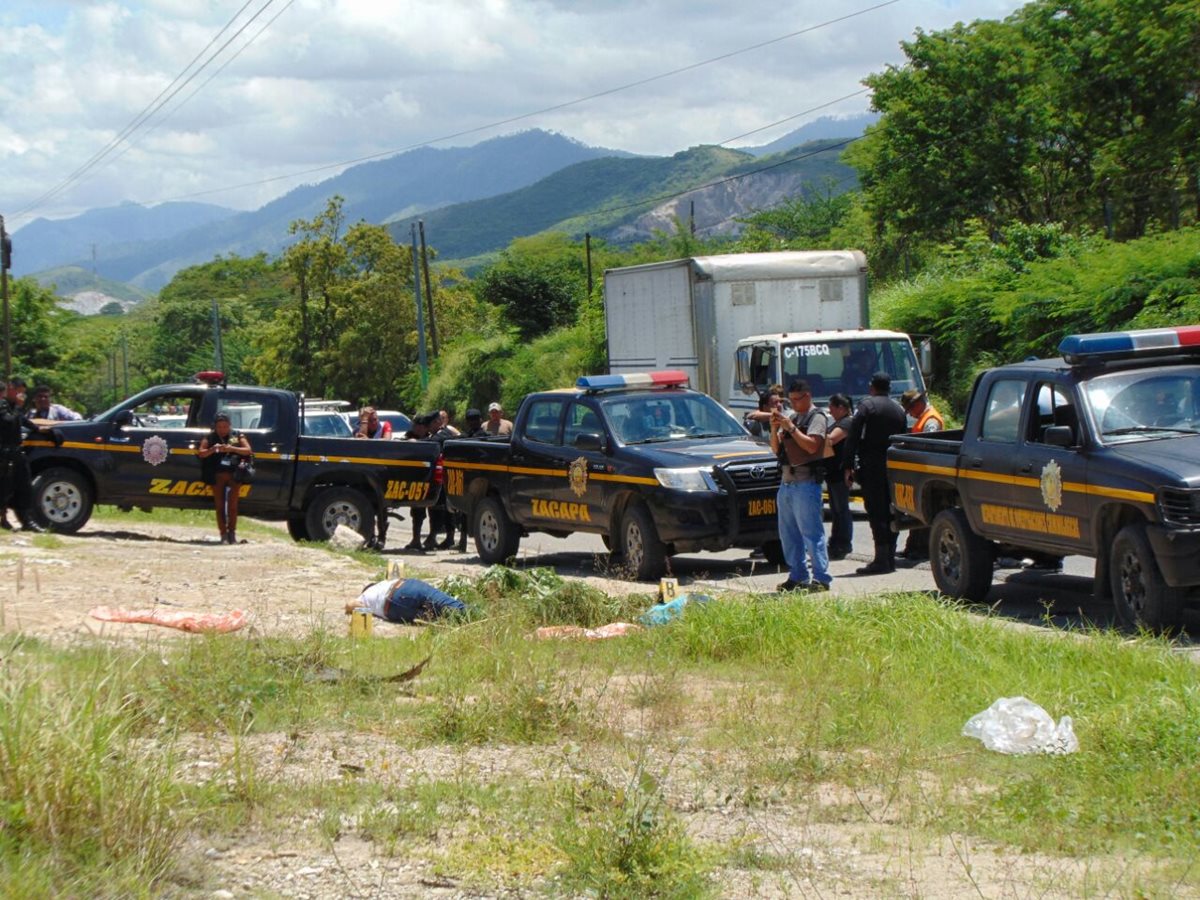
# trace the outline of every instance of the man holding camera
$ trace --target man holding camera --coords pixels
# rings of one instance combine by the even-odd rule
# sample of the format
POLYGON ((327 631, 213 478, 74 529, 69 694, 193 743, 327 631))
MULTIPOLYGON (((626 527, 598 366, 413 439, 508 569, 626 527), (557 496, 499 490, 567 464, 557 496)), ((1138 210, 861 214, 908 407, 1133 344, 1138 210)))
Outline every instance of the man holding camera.
POLYGON ((778 525, 784 556, 789 568, 788 579, 778 586, 780 591, 828 591, 832 581, 828 568, 828 553, 822 517, 823 508, 822 493, 826 438, 828 425, 825 413, 813 405, 811 391, 807 381, 795 380, 788 387, 788 398, 793 412, 789 415, 777 408, 770 413, 770 447, 780 460, 781 480, 777 496, 778 525), (813 572, 809 578, 809 561, 813 572))

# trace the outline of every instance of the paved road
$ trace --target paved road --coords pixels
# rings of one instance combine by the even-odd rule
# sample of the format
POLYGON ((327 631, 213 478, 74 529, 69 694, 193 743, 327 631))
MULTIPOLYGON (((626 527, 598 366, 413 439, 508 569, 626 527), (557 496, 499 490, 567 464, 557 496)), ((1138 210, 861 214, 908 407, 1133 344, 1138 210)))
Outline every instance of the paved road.
MULTIPOLYGON (((1002 615, 1029 622, 1051 621, 1062 627, 1089 623, 1112 625, 1112 608, 1096 604, 1092 597, 1093 560, 1081 557, 1068 557, 1061 574, 1017 567, 999 568, 986 603, 1002 615)), ((682 554, 671 559, 671 569, 683 587, 772 592, 787 575, 743 550, 682 554)), ((854 552, 846 560, 831 562, 834 594, 852 595, 873 594, 890 591, 935 591, 935 587, 928 563, 907 564, 902 561, 895 574, 859 577, 853 571, 870 560, 872 545, 868 524, 858 507, 855 519, 854 552)), ((519 555, 525 565, 551 566, 564 575, 614 576, 608 554, 600 537, 578 533, 562 539, 536 533, 522 540, 519 555)), ((472 546, 465 556, 454 553, 437 554, 450 559, 467 561, 476 558, 472 546)), ((405 525, 397 525, 394 531, 403 534, 405 525)))

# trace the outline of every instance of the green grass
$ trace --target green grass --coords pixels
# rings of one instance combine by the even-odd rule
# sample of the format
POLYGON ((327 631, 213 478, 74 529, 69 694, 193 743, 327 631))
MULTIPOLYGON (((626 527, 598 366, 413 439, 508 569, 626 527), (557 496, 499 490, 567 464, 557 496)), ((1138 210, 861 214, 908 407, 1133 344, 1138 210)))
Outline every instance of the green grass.
POLYGON ((29 893, 146 892, 170 877, 170 861, 184 834, 223 835, 299 819, 310 842, 332 844, 350 834, 373 842, 380 855, 401 853, 484 892, 500 888, 620 896, 721 894, 716 872, 730 867, 753 880, 794 877, 796 862, 783 847, 751 842, 712 842, 692 833, 688 810, 716 803, 749 821, 784 809, 810 823, 890 823, 907 834, 964 836, 1021 852, 1137 861, 1087 885, 1090 890, 1154 894, 1200 883, 1186 862, 1200 853, 1200 699, 1196 667, 1158 640, 1013 627, 916 594, 855 600, 733 598, 697 607, 673 624, 608 642, 534 641, 529 636, 540 625, 633 618, 651 597, 614 598, 545 573, 495 569, 480 579, 447 585, 473 607, 468 617, 423 628, 410 639, 356 640, 318 630, 297 639, 233 635, 198 637, 148 654, 97 643, 65 647, 7 637, 0 723, 0 875, 32 886, 29 893), (1018 694, 1074 720, 1082 751, 1069 757, 1005 757, 959 735, 964 721, 1000 697, 1018 694), (278 775, 274 762, 318 736, 347 753, 339 778, 278 775), (178 749, 191 735, 211 746, 221 768, 204 784, 181 779, 178 749), (439 774, 411 774, 406 759, 449 752, 461 761, 439 774), (430 657, 420 677, 402 684, 382 681, 430 657), (473 767, 478 755, 512 760, 501 773, 473 767), (92 810, 60 826, 64 809, 92 810), (119 804, 105 806, 115 784, 122 784, 119 804))

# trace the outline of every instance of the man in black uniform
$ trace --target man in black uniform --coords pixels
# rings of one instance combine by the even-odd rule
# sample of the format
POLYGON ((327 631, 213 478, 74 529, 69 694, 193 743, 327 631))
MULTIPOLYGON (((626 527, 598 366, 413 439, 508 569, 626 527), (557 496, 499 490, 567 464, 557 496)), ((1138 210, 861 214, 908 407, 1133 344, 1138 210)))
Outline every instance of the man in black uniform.
POLYGON ((897 536, 891 527, 890 498, 886 465, 886 452, 891 436, 908 430, 905 414, 899 403, 889 397, 891 380, 887 373, 877 372, 872 376, 869 388, 870 396, 860 402, 850 424, 844 451, 845 476, 848 483, 856 475, 861 488, 874 543, 874 560, 856 570, 857 574, 881 574, 895 571, 895 552, 897 536))
POLYGON ((22 450, 23 429, 27 429, 61 443, 59 435, 37 428, 28 420, 24 408, 27 390, 25 380, 14 376, 7 383, 5 395, 0 401, 0 515, 8 505, 14 509, 24 530, 44 531, 34 520, 32 514, 32 477, 28 461, 22 450))

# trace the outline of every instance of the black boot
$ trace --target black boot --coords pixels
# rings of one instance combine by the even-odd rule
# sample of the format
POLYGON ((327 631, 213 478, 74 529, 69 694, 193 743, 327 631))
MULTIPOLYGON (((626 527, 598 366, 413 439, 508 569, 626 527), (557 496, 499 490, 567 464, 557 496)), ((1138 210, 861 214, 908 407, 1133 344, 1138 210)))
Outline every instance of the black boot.
POLYGON ((894 572, 894 546, 881 542, 875 542, 875 554, 872 561, 863 566, 856 569, 856 574, 865 575, 885 574, 894 572))

